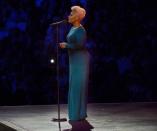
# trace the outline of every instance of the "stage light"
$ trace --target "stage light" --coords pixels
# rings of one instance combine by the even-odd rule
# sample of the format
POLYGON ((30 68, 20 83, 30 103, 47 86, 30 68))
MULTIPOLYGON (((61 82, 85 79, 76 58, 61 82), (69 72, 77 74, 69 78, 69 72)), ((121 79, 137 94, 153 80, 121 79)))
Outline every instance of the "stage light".
POLYGON ((53 63, 55 62, 54 59, 51 59, 50 62, 53 63))

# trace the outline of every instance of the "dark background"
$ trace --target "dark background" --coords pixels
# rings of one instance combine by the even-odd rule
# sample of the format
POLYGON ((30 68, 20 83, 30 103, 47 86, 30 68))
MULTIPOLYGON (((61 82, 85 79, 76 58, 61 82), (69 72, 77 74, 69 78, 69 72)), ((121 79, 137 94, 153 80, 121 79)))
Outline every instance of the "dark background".
MULTIPOLYGON (((156 79, 157 67, 157 13, 156 4, 151 0, 79 0, 1 0, 0 3, 0 105, 14 105, 37 104, 53 104, 57 103, 57 95, 56 48, 56 27, 49 26, 50 23, 61 20, 67 17, 70 12, 70 7, 73 5, 79 5, 85 8, 87 12, 86 18, 84 19, 83 24, 87 31, 88 38, 86 45, 90 53, 90 70, 89 93, 88 100, 90 103, 103 102, 122 102, 157 101, 157 77, 156 79), (50 63, 51 58, 55 60, 54 64, 50 63)), ((67 103, 68 83, 68 55, 67 50, 59 49, 59 83, 61 98, 61 103, 67 103)), ((66 35, 70 29, 70 25, 64 24, 59 26, 59 42, 66 41, 66 35)))

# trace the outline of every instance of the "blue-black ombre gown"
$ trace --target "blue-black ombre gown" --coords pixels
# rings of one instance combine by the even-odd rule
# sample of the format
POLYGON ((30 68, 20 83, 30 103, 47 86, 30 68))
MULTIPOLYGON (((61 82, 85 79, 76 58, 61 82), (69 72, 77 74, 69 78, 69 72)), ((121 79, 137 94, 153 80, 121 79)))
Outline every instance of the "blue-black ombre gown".
POLYGON ((76 28, 72 27, 69 32, 67 36, 67 39, 66 48, 68 48, 69 58, 69 83, 68 102, 68 110, 69 120, 76 120, 85 119, 87 116, 87 107, 88 83, 89 65, 89 54, 86 48, 85 49, 86 36, 86 32, 83 26, 81 26, 76 28))

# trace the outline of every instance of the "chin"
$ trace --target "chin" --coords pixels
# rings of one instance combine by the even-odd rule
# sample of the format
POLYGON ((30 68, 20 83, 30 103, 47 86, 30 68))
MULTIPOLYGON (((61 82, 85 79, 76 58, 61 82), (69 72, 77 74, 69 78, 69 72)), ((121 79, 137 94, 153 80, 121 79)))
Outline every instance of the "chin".
POLYGON ((71 24, 73 24, 73 22, 71 21, 67 21, 71 24))

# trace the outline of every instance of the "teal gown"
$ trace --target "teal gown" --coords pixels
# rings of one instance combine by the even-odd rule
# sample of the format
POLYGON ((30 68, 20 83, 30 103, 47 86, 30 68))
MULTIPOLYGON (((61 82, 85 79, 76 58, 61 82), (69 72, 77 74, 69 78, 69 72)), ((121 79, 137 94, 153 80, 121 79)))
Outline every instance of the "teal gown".
POLYGON ((88 85, 89 66, 89 54, 86 48, 85 47, 86 36, 86 32, 83 26, 81 26, 76 28, 72 27, 67 36, 67 39, 66 48, 68 48, 69 58, 69 82, 68 101, 68 112, 69 120, 76 120, 85 119, 87 116, 87 105, 88 85))

